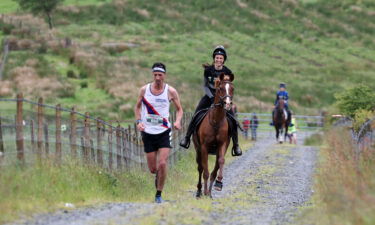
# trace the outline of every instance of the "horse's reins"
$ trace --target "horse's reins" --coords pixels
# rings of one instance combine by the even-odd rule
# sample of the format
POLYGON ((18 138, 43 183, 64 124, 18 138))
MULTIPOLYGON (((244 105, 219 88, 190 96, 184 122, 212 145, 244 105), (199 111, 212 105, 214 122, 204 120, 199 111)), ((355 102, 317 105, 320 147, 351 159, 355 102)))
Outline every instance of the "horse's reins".
MULTIPOLYGON (((218 96, 219 98, 219 103, 213 104, 213 107, 224 107, 225 101, 224 103, 224 99, 230 97, 228 98, 232 101, 233 98, 234 97, 228 94, 227 94, 223 96, 218 96)), ((216 130, 218 130, 219 126, 216 124, 214 124, 210 118, 210 114, 208 115, 209 117, 209 124, 216 130)), ((229 81, 221 81, 224 83, 232 83, 229 81)), ((219 90, 220 92, 220 89, 219 90)))
MULTIPOLYGON (((219 96, 220 101, 218 101, 220 102, 212 105, 215 107, 219 106, 222 107, 224 106, 224 99, 228 97, 229 97, 232 102, 233 97, 234 96, 232 96, 228 94, 227 94, 223 96, 219 96)), ((232 83, 229 81, 221 81, 224 83, 232 83)))

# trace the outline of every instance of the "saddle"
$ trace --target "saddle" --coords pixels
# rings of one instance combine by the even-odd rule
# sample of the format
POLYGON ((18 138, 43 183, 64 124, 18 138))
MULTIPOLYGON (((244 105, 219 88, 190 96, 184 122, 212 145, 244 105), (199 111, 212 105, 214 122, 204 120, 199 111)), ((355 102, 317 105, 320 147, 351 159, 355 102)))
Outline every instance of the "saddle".
MULTIPOLYGON (((202 122, 204 118, 207 114, 210 108, 206 108, 198 111, 193 115, 193 121, 192 121, 194 128, 194 133, 196 133, 198 128, 199 128, 200 123, 202 122)), ((229 126, 229 137, 232 137, 233 133, 233 129, 236 129, 238 126, 242 132, 244 131, 240 125, 239 124, 238 120, 228 112, 227 111, 226 115, 229 126)), ((215 143, 214 143, 209 147, 208 152, 208 153, 212 155, 216 155, 217 144, 215 143)))

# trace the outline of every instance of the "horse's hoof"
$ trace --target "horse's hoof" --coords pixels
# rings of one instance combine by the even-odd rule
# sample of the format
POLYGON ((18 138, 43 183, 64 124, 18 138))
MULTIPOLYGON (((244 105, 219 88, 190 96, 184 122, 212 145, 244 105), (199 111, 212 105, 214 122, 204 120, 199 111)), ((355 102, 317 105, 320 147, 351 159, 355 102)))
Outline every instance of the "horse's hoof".
POLYGON ((196 193, 196 197, 197 199, 201 198, 202 195, 202 191, 197 191, 196 193))
POLYGON ((223 186, 223 183, 220 181, 216 180, 214 185, 214 189, 218 191, 221 191, 223 186))

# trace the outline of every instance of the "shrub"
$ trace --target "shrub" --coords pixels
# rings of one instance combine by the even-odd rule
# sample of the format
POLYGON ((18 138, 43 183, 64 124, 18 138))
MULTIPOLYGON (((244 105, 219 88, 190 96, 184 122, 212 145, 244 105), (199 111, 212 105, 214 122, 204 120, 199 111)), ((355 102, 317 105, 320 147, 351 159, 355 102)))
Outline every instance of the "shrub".
POLYGON ((77 78, 77 77, 74 71, 70 70, 68 70, 67 73, 67 77, 70 78, 77 78))
POLYGON ((354 117, 353 129, 357 132, 361 129, 362 125, 368 121, 369 120, 375 117, 375 112, 373 111, 362 109, 358 110, 357 110, 354 117))
POLYGON ((84 81, 80 83, 80 87, 83 88, 87 88, 88 86, 88 82, 86 81, 84 81))
POLYGON ((0 30, 6 35, 12 34, 11 33, 11 32, 14 28, 14 25, 10 24, 7 24, 0 21, 0 30))
POLYGON ((79 75, 80 78, 82 79, 86 79, 88 76, 87 72, 81 71, 79 75))
POLYGON ((353 118, 354 118, 356 111, 362 109, 367 110, 371 110, 375 109, 375 93, 372 89, 365 85, 359 85, 359 86, 352 88, 335 95, 337 101, 336 103, 340 111, 345 114, 353 118))

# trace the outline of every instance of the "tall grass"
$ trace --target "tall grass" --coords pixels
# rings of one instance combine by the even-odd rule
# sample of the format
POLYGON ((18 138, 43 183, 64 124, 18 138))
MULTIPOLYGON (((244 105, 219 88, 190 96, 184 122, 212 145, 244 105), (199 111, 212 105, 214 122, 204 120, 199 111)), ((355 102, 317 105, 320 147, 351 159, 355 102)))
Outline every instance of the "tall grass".
POLYGON ((313 206, 303 221, 308 222, 314 221, 314 224, 353 224, 357 225, 366 224, 375 224, 375 178, 374 174, 375 168, 375 153, 374 149, 364 149, 357 159, 355 152, 349 133, 347 131, 339 129, 334 129, 326 134, 326 145, 320 149, 320 160, 316 177, 315 189, 316 193, 313 198, 313 206))

